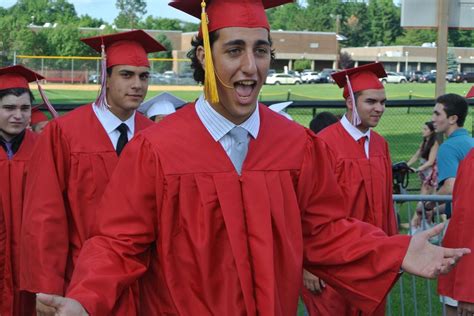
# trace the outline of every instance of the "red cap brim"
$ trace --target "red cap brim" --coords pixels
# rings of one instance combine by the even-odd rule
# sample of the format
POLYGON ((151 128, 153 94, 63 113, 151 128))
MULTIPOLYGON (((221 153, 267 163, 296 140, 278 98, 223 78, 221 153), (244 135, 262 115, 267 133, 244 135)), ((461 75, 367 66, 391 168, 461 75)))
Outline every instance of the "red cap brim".
POLYGON ((0 90, 16 88, 22 88, 29 89, 28 83, 44 79, 43 76, 25 67, 20 65, 16 65, 14 66, 0 68, 0 90))

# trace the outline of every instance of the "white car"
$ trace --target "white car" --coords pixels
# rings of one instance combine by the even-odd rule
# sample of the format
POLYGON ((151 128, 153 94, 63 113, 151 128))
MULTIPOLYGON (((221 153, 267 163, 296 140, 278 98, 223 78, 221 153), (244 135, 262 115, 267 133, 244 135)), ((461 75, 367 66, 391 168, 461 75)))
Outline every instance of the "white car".
POLYGON ((384 84, 389 83, 405 83, 407 82, 407 78, 403 75, 398 74, 394 72, 387 72, 387 77, 381 78, 380 77, 380 81, 384 84))
POLYGON ((313 83, 320 82, 320 77, 318 73, 316 72, 304 72, 301 76, 301 80, 306 83, 313 83))
POLYGON ((273 73, 275 74, 268 75, 265 83, 268 84, 276 85, 285 84, 301 84, 302 82, 300 78, 299 77, 295 77, 289 74, 281 73, 273 73))

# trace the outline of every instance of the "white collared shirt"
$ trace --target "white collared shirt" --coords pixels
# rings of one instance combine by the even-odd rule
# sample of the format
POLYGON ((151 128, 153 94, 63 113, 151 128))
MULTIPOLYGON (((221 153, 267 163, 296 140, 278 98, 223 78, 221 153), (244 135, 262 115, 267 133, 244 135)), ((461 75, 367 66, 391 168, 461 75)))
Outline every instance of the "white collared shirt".
POLYGON ((96 106, 94 103, 92 106, 93 110, 99 121, 104 128, 111 141, 113 145, 114 149, 116 149, 118 138, 119 140, 120 132, 116 129, 120 124, 125 123, 128 128, 127 136, 129 141, 133 137, 135 129, 135 110, 132 115, 132 116, 125 121, 122 121, 109 110, 108 108, 104 107, 96 106))
MULTIPOLYGON (((233 139, 228 133, 232 129, 237 126, 217 112, 205 99, 202 94, 197 101, 195 107, 197 114, 201 121, 216 142, 218 141, 224 149, 230 158, 230 150, 232 145, 233 139)), ((258 108, 258 103, 256 109, 246 121, 239 125, 237 125, 248 131, 249 135, 255 139, 257 138, 260 126, 260 120, 258 108)))
POLYGON ((370 127, 366 133, 362 132, 350 123, 346 117, 344 114, 340 121, 345 130, 349 133, 352 138, 357 142, 363 137, 367 137, 366 141, 364 146, 366 157, 369 158, 369 153, 370 135, 371 129, 370 131, 370 127))

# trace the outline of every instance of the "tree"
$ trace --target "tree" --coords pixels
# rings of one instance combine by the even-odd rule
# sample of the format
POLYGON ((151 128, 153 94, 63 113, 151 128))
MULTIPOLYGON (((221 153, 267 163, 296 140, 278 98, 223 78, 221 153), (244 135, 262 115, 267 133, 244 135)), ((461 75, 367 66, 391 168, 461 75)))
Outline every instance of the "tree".
POLYGON ((191 32, 199 30, 199 26, 197 23, 185 22, 178 19, 174 19, 154 17, 150 15, 143 21, 138 26, 143 29, 164 30, 171 30, 187 32, 191 32))
POLYGON ((451 71, 457 71, 458 67, 458 62, 455 54, 453 50, 451 49, 448 50, 447 59, 447 69, 451 71))
POLYGON ((147 11, 146 7, 147 5, 145 0, 116 0, 116 6, 119 11, 119 14, 114 21, 115 25, 120 28, 133 28, 137 26, 141 19, 143 15, 145 15, 147 11))
POLYGON ((310 69, 311 67, 311 61, 303 58, 304 59, 297 60, 295 61, 294 66, 294 70, 301 72, 302 71, 306 69, 310 69))
POLYGON ((400 24, 400 8, 394 5, 393 0, 371 0, 367 7, 368 13, 368 17, 370 20, 370 31, 372 35, 372 39, 371 44, 379 46, 382 45, 391 45, 396 39, 399 36, 403 33, 400 24))
MULTIPOLYGON (((156 40, 162 44, 166 49, 166 51, 159 52, 151 54, 150 53, 150 58, 171 58, 172 56, 172 51, 173 49, 171 41, 163 34, 159 34, 156 38, 156 40)), ((160 61, 156 62, 155 60, 152 65, 152 71, 155 72, 161 73, 167 70, 171 70, 172 66, 172 62, 160 61)))
POLYGON ((339 65, 341 69, 344 69, 353 68, 355 63, 354 62, 350 54, 346 52, 342 52, 339 56, 339 65))

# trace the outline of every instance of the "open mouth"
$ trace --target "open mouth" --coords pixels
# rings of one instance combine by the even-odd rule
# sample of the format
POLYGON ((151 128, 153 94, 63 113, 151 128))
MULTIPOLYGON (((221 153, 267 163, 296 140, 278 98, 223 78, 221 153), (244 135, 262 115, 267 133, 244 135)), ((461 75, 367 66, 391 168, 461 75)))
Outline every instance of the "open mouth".
POLYGON ((234 87, 240 103, 247 103, 251 97, 254 90, 257 84, 257 81, 253 80, 242 80, 234 83, 234 87))

